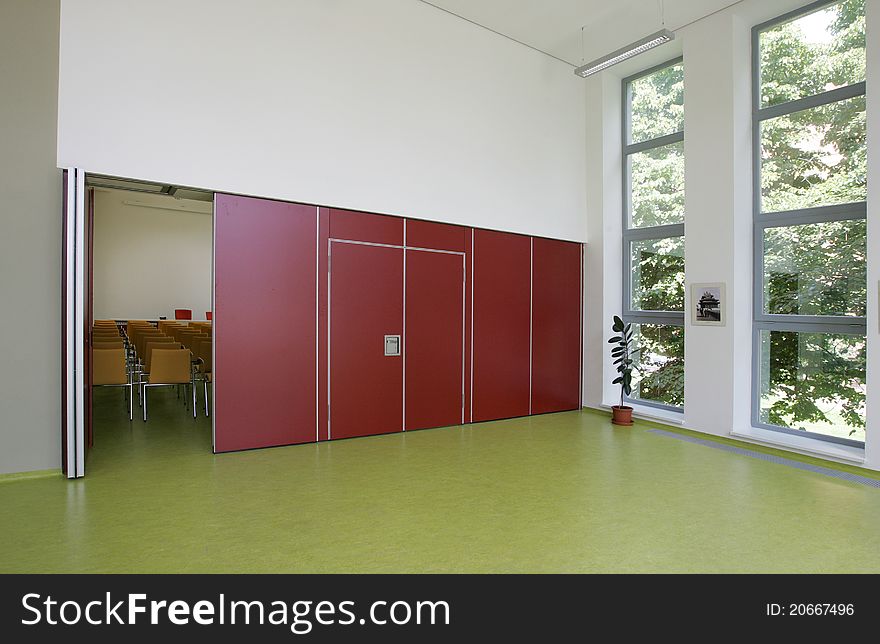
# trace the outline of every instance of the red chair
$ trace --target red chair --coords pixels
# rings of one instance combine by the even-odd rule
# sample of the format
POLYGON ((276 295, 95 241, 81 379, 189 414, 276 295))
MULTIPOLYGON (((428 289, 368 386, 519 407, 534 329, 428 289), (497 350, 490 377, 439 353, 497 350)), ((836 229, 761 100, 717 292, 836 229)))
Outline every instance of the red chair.
POLYGON ((212 320, 212 313, 211 311, 207 311, 206 314, 206 320, 212 320))
POLYGON ((175 320, 192 320, 192 310, 188 309, 175 309, 175 320))

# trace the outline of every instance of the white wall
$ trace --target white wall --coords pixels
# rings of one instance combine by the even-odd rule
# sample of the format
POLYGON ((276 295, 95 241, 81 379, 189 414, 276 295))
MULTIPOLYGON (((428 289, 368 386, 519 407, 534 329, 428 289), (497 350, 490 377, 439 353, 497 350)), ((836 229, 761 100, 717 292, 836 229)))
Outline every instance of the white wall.
POLYGON ((60 468, 60 439, 61 235, 61 173, 55 167, 58 33, 58 1, 4 0, 0 5, 0 197, 0 298, 3 314, 0 359, 0 473, 60 468))
MULTIPOLYGON (((692 283, 725 281, 730 308, 727 327, 695 327, 685 320, 685 411, 683 417, 645 409, 641 412, 668 420, 675 418, 686 428, 721 436, 734 435, 757 442, 773 442, 792 450, 861 463, 854 451, 818 441, 751 428, 752 212, 750 27, 806 4, 804 0, 746 0, 676 32, 676 41, 586 80, 589 106, 601 106, 601 120, 589 118, 586 132, 589 242, 586 248, 585 375, 584 404, 595 407, 612 404, 617 390, 609 385, 614 376, 606 346, 597 340, 608 335, 611 316, 621 311, 621 211, 620 136, 621 78, 682 54, 685 63, 686 297, 692 283), (712 238, 712 245, 699 244, 699 240, 712 238)), ((880 267, 880 236, 877 231, 880 220, 880 147, 874 134, 880 129, 880 112, 875 105, 880 78, 880 0, 867 0, 868 24, 868 120, 869 139, 868 282, 868 383, 867 434, 863 465, 880 470, 880 391, 873 384, 880 376, 880 340, 876 301, 880 267)))
POLYGON ((121 2, 114 0, 62 0, 58 165, 81 167, 89 171, 325 205, 352 208, 583 241, 585 230, 584 86, 569 66, 416 0, 224 0, 121 2))
POLYGON ((175 307, 192 309, 194 319, 204 319, 206 311, 211 310, 212 276, 212 220, 210 203, 174 199, 167 196, 159 196, 112 190, 96 190, 95 197, 93 256, 94 319, 151 319, 163 316, 173 320, 175 307), (203 212, 187 212, 175 209, 181 207, 203 212))

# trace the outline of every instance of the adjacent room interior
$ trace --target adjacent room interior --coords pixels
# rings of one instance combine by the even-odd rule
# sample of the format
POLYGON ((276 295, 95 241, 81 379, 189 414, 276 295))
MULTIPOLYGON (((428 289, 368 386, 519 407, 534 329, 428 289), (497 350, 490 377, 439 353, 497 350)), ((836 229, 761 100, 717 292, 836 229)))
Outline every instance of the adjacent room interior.
MULTIPOLYGON (((136 436, 155 442, 172 436, 157 418, 179 413, 193 420, 194 429, 209 450, 212 372, 213 221, 213 192, 96 175, 86 178, 86 237, 84 267, 88 267, 85 315, 88 378, 85 409, 86 459, 95 448, 95 437, 136 436), (148 428, 120 427, 121 413, 129 422, 154 420, 148 428)), ((162 453, 161 445, 153 444, 150 451, 162 453)))

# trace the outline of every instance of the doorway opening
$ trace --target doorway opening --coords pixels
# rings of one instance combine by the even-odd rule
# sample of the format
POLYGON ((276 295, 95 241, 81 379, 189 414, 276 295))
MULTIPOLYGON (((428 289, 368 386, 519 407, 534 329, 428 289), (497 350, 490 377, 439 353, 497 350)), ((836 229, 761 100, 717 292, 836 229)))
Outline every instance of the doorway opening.
POLYGON ((83 344, 84 428, 82 461, 87 462, 96 444, 118 456, 128 448, 167 453, 176 449, 211 449, 212 436, 213 292, 213 192, 179 186, 88 174, 84 178, 83 344))

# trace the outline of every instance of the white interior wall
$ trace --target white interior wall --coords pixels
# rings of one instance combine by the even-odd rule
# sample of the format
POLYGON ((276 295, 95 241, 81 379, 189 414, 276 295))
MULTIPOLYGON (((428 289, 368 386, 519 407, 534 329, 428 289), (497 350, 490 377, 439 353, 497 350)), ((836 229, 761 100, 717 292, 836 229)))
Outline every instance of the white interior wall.
POLYGON ((750 390, 736 388, 737 381, 749 382, 741 374, 750 374, 750 341, 741 346, 735 341, 751 337, 751 318, 752 270, 750 261, 738 262, 752 257, 752 212, 751 189, 750 26, 736 16, 720 13, 694 24, 687 32, 682 44, 685 63, 685 261, 686 271, 685 308, 685 418, 688 425, 714 434, 724 434, 734 427, 734 414, 744 412, 738 420, 750 423, 750 390), (724 327, 690 325, 691 284, 724 282, 728 302, 727 321, 724 327), (709 386, 717 392, 707 396, 709 386), (706 56, 706 51, 714 51, 714 56, 706 56))
MULTIPOLYGON (((683 54, 685 67, 686 243, 686 298, 692 283, 726 281, 730 310, 726 327, 695 327, 685 318, 686 387, 684 416, 646 408, 640 413, 698 431, 723 436, 734 435, 757 442, 763 442, 880 469, 880 393, 872 384, 880 371, 880 335, 877 313, 880 272, 880 236, 877 232, 880 219, 880 165, 876 131, 880 131, 880 110, 872 108, 880 91, 880 39, 868 36, 868 128, 869 134, 868 265, 868 402, 866 446, 863 458, 852 449, 810 439, 751 428, 752 231, 751 92, 751 27, 804 5, 805 0, 746 0, 676 32, 676 41, 585 80, 589 106, 601 106, 601 127, 591 122, 586 131, 587 167, 590 173, 601 172, 602 183, 588 175, 587 217, 590 243, 586 247, 585 292, 589 295, 585 320, 585 404, 596 407, 614 404, 617 389, 609 384, 614 375, 606 344, 595 341, 609 335, 611 316, 622 310, 620 249, 621 209, 620 141, 621 80, 628 75, 683 54), (714 241, 709 245, 699 243, 707 238, 714 241), (595 236, 604 234, 601 245, 595 236)), ((869 34, 880 33, 880 0, 866 0, 869 34)))
POLYGON ((4 0, 0 5, 0 194, 0 298, 4 310, 0 343, 0 473, 60 468, 61 304, 61 239, 62 179, 55 160, 57 103, 58 1, 4 0))
POLYGON ((610 74, 599 74, 586 80, 587 102, 602 118, 597 118, 592 114, 587 115, 587 136, 588 162, 586 180, 588 199, 587 233, 589 241, 585 248, 584 269, 584 357, 583 402, 587 407, 601 407, 604 402, 619 397, 619 391, 606 376, 614 371, 606 340, 610 335, 610 316, 621 313, 622 265, 622 178, 621 173, 622 151, 620 143, 621 122, 620 79, 610 74))
POLYGON ((359 209, 579 241, 584 241, 584 88, 570 66, 425 4, 412 0, 254 0, 250 2, 203 0, 121 3, 114 0, 62 0, 58 164, 101 173, 323 205, 359 209))
POLYGON ((205 312, 211 310, 212 276, 212 225, 211 204, 116 190, 95 190, 93 254, 93 302, 95 319, 153 319, 163 316, 173 320, 175 307, 192 309, 194 319, 205 319, 205 312), (179 206, 200 212, 180 211, 179 206))

